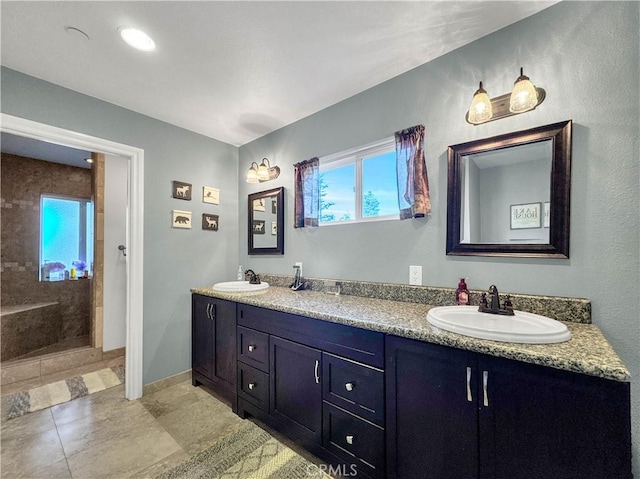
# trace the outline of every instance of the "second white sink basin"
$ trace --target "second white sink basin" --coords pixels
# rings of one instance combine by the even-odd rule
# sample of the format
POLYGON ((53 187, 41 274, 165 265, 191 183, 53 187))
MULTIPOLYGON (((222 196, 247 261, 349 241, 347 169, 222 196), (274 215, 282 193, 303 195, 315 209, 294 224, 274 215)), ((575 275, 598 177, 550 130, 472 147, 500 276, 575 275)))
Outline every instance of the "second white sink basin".
POLYGON ((558 321, 544 316, 515 310, 515 316, 505 316, 479 312, 477 306, 445 306, 430 309, 427 315, 427 319, 430 324, 445 330, 476 338, 507 342, 534 344, 543 344, 564 342, 571 339, 571 334, 565 325, 558 321))
POLYGON ((269 284, 265 282, 261 282, 260 284, 250 284, 249 281, 229 281, 225 282, 217 283, 213 285, 213 290, 220 292, 233 293, 248 292, 266 290, 269 286, 269 284))

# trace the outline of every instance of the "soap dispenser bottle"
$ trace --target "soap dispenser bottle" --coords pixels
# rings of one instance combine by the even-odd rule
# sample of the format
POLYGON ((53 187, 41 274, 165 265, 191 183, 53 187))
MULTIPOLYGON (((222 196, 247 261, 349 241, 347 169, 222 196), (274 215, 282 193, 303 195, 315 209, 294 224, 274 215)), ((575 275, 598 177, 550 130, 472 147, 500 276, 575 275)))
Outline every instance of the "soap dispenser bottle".
POLYGON ((244 280, 244 275, 242 267, 242 265, 240 265, 237 274, 237 280, 240 281, 244 280))
POLYGON ((456 291, 456 301, 458 305, 469 305, 469 292, 466 283, 465 278, 461 278, 456 291))

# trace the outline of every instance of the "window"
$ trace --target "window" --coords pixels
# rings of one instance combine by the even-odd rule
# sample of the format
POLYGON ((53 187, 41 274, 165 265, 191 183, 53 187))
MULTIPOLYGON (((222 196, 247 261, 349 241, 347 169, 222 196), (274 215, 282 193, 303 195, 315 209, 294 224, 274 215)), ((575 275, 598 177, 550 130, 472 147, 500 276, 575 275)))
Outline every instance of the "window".
MULTIPOLYGON (((78 264, 83 263, 87 266, 83 268, 92 272, 93 258, 94 227, 93 222, 93 205, 89 200, 47 195, 42 195, 40 208, 41 214, 41 236, 40 249, 41 281, 65 279, 65 270, 69 271, 74 267, 79 270, 78 264)), ((80 276, 84 271, 79 271, 80 276)))
POLYGON ((397 186, 395 144, 394 137, 381 142, 328 156, 320 159, 320 225, 335 224, 341 223, 398 219, 399 212, 397 186))

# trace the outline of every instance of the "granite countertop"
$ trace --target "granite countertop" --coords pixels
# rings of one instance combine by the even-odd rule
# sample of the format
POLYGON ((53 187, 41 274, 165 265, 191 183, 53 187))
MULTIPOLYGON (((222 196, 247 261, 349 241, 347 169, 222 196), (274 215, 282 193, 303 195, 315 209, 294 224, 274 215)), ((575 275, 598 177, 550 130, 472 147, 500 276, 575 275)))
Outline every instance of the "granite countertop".
POLYGON ((630 374, 600 330, 595 325, 570 322, 564 322, 572 334, 572 339, 567 342, 552 344, 520 344, 478 339, 442 330, 429 324, 426 317, 431 306, 426 304, 344 295, 337 296, 315 291, 293 291, 288 288, 271 286, 266 291, 247 293, 219 293, 208 287, 192 288, 194 293, 347 325, 413 339, 521 361, 623 382, 630 382, 630 374))

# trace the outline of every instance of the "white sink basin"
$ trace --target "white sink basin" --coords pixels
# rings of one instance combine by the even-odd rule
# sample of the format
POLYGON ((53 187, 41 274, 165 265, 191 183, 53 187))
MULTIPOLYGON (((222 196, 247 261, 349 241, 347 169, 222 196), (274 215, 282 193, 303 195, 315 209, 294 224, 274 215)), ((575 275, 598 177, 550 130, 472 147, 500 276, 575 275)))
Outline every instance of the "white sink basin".
POLYGON ((571 334, 565 325, 554 319, 531 313, 516 311, 514 316, 505 316, 479 312, 477 306, 446 306, 433 308, 428 312, 427 319, 430 324, 445 330, 476 338, 518 343, 539 344, 557 343, 571 340, 571 334))
POLYGON ((269 284, 265 282, 261 282, 260 284, 250 284, 249 281, 230 281, 213 284, 213 289, 214 291, 230 293, 236 293, 257 291, 266 290, 269 286, 269 284))

